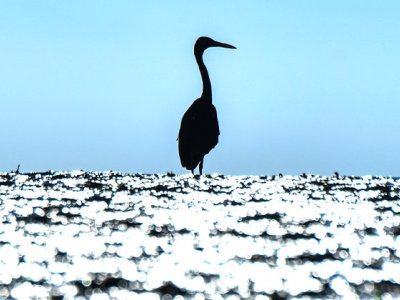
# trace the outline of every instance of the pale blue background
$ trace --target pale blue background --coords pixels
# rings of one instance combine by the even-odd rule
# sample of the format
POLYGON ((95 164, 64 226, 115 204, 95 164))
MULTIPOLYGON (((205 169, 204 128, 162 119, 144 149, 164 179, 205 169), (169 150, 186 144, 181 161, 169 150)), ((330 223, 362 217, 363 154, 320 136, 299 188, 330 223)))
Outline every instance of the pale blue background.
POLYGON ((9 171, 20 163, 22 171, 58 169, 113 170, 128 172, 186 172, 180 167, 176 140, 182 114, 201 93, 201 81, 193 55, 193 45, 198 36, 205 35, 237 46, 237 50, 209 49, 204 57, 213 85, 214 101, 219 114, 221 134, 220 143, 206 158, 204 171, 228 174, 298 174, 304 172, 331 174, 335 171, 346 174, 369 174, 400 175, 400 1, 220 1, 101 1, 97 0, 37 1, 1 1, 0 8, 0 82, 1 119, 0 170, 9 171))

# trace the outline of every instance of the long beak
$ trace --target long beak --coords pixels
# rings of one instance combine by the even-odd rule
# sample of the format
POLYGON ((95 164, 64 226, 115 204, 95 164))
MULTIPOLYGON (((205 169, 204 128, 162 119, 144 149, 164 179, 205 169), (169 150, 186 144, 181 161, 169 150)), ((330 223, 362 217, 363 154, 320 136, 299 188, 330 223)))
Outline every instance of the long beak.
POLYGON ((232 45, 228 44, 215 41, 215 44, 212 46, 216 47, 220 47, 232 49, 236 49, 236 47, 232 45))

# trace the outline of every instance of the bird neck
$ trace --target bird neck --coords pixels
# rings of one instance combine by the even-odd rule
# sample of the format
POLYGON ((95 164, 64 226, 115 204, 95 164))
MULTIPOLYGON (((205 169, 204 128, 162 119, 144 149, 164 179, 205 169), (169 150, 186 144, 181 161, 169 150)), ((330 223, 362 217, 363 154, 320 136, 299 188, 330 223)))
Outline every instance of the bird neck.
POLYGON ((208 101, 212 104, 212 93, 210 80, 207 69, 203 61, 202 53, 198 55, 196 55, 196 60, 201 74, 203 85, 203 90, 201 98, 206 101, 208 101))

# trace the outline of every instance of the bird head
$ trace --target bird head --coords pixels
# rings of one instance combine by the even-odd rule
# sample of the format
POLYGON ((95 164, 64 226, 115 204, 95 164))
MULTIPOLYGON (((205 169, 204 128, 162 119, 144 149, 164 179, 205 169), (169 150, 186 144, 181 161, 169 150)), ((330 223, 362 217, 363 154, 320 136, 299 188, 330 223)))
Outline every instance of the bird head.
POLYGON ((194 51, 195 55, 198 55, 203 53, 207 48, 212 47, 221 47, 226 48, 235 49, 237 48, 233 46, 228 44, 219 42, 212 39, 208 37, 201 37, 197 39, 197 40, 194 47, 194 51))

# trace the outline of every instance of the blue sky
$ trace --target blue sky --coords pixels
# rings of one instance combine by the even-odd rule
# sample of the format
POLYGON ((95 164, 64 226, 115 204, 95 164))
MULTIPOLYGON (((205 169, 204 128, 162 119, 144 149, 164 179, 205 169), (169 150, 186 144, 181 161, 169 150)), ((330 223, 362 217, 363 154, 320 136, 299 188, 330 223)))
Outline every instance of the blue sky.
POLYGON ((204 35, 236 46, 238 50, 208 49, 204 58, 212 81, 214 103, 218 111, 221 132, 220 143, 205 159, 205 173, 244 174, 304 173, 331 174, 335 171, 346 174, 400 175, 400 126, 398 120, 400 105, 400 3, 396 1, 168 1, 43 1, 18 1, 5 1, 0 4, 0 88, 2 140, 0 150, 0 170, 8 171, 20 164, 23 171, 55 169, 115 170, 126 172, 168 172, 185 173, 179 162, 176 139, 182 114, 201 93, 201 80, 193 54, 193 45, 197 37, 204 35))

